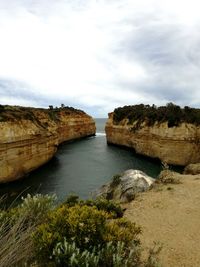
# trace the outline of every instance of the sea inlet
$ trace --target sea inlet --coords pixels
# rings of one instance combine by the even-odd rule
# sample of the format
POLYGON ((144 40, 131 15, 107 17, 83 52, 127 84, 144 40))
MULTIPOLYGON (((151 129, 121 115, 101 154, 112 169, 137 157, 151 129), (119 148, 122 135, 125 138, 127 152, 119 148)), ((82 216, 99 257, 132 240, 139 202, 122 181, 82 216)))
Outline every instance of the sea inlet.
POLYGON ((6 184, 0 184, 0 195, 6 196, 10 199, 21 198, 19 197, 28 193, 50 193, 48 194, 55 193, 60 201, 62 200, 68 195, 72 193, 77 194, 82 198, 89 198, 94 190, 111 180, 114 175, 119 174, 128 169, 138 169, 143 171, 149 175, 156 178, 162 167, 160 162, 149 160, 148 158, 137 155, 134 151, 120 147, 107 145, 106 138, 104 130, 106 119, 96 119, 96 123, 97 131, 96 136, 70 142, 62 143, 53 159, 43 166, 20 180, 6 184))

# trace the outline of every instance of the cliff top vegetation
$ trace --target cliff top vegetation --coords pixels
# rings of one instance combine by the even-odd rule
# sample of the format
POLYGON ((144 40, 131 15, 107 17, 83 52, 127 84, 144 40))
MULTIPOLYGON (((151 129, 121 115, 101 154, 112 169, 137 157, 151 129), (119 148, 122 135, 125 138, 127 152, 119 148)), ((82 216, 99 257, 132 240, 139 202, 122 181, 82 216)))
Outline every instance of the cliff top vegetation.
POLYGON ((5 121, 14 121, 18 120, 23 119, 34 121, 38 120, 37 116, 37 112, 43 112, 49 115, 49 118, 54 121, 59 120, 59 116, 61 112, 65 114, 66 115, 85 114, 85 112, 81 110, 66 106, 63 104, 61 104, 61 107, 57 107, 49 106, 49 109, 42 108, 24 107, 20 106, 0 105, 0 122, 5 121))
POLYGON ((153 126, 156 122, 160 123, 164 122, 168 122, 168 127, 172 127, 177 126, 184 122, 193 124, 200 125, 200 109, 190 107, 186 106, 183 109, 179 106, 169 102, 166 106, 162 106, 158 107, 153 104, 152 106, 148 105, 141 104, 137 105, 132 105, 116 108, 114 111, 113 119, 115 124, 119 124, 123 119, 128 119, 128 124, 133 124, 136 120, 138 124, 146 122, 148 126, 153 126))

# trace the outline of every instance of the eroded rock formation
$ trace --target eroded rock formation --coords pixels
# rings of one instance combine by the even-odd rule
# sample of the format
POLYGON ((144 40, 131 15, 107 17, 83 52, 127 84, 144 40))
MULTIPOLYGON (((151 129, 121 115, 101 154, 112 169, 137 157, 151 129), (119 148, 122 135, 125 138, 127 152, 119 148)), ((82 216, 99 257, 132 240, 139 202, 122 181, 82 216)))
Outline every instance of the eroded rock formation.
POLYGON ((126 171, 121 175, 116 175, 113 177, 111 182, 104 185, 98 190, 94 193, 95 197, 103 197, 109 200, 114 200, 123 203, 129 202, 134 199, 136 194, 140 192, 143 192, 149 190, 155 181, 156 180, 147 175, 143 172, 139 170, 135 170, 131 169, 126 171))
POLYGON ((82 111, 66 107, 58 109, 41 109, 5 106, 0 106, 0 182, 7 182, 16 180, 47 162, 53 157, 57 150, 57 146, 62 142, 88 136, 94 135, 96 130, 94 119, 82 111))
POLYGON ((186 166, 190 163, 195 163, 200 162, 200 127, 194 124, 182 122, 177 126, 169 127, 167 122, 158 123, 156 122, 150 126, 144 121, 140 124, 139 128, 136 120, 131 124, 126 118, 119 122, 120 123, 115 123, 113 119, 113 113, 110 112, 108 122, 107 120, 105 131, 106 129, 107 142, 112 144, 121 145, 132 148, 139 154, 145 155, 154 158, 159 158, 160 160, 169 164, 186 166))
POLYGON ((195 175, 200 174, 200 163, 196 163, 198 164, 190 164, 187 166, 186 166, 184 170, 184 174, 188 174, 195 175))

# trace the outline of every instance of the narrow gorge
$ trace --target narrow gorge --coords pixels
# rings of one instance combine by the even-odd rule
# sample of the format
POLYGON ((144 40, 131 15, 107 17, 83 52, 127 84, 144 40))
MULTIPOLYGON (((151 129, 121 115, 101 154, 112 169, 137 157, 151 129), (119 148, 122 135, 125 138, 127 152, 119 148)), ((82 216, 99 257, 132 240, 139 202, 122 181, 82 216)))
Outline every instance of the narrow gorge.
POLYGON ((86 114, 85 112, 69 107, 56 108, 50 107, 49 109, 33 108, 28 108, 16 106, 0 106, 0 183, 10 182, 18 179, 49 161, 55 154, 59 145, 63 142, 89 136, 95 135, 96 130, 95 123, 92 117, 86 114))
POLYGON ((107 142, 111 144, 120 145, 132 148, 139 154, 153 158, 157 158, 168 164, 184 166, 192 163, 196 163, 200 162, 200 114, 199 109, 193 109, 186 106, 183 110, 178 106, 171 104, 167 105, 169 106, 157 108, 154 106, 144 105, 126 106, 122 108, 115 109, 115 111, 109 114, 109 118, 107 121, 105 131, 106 129, 107 142))

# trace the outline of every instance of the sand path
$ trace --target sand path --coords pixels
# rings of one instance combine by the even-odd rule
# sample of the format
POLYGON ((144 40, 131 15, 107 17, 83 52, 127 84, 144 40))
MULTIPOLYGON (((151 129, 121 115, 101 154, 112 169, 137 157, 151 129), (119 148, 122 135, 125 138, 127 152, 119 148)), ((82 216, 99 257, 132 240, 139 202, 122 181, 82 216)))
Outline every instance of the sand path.
POLYGON ((143 232, 141 239, 144 247, 148 247, 152 246, 154 240, 161 243, 163 247, 160 253, 160 260, 163 267, 200 267, 200 175, 180 175, 176 174, 181 180, 181 184, 162 185, 145 193, 140 194, 134 201, 126 205, 125 217, 126 217, 142 226, 143 232))

